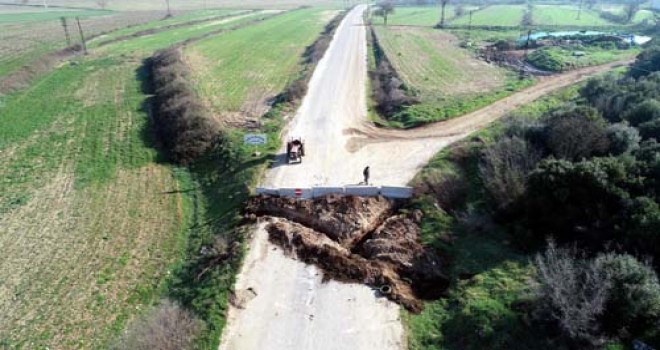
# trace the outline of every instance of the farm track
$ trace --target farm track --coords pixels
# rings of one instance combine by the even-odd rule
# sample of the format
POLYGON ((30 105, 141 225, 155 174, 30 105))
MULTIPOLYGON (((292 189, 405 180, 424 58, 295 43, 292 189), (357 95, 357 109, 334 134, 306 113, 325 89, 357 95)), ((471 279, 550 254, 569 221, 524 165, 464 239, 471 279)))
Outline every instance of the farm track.
POLYGON ((437 139, 452 139, 465 137, 471 133, 480 129, 522 106, 561 88, 578 83, 596 75, 606 72, 620 66, 632 63, 635 59, 627 59, 595 66, 587 67, 561 74, 543 77, 539 78, 540 82, 519 92, 513 94, 490 105, 468 114, 446 121, 439 122, 408 130, 386 129, 376 127, 371 124, 366 123, 357 129, 347 130, 346 133, 356 136, 349 141, 348 147, 355 152, 368 143, 396 142, 405 140, 426 139, 430 140, 437 139))

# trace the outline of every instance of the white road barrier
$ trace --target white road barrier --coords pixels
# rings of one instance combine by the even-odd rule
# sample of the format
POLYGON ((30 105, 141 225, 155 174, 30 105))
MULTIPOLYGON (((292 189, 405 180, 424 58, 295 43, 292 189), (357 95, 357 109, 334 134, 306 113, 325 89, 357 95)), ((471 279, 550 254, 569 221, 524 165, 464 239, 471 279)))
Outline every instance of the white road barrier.
POLYGON ((322 187, 300 188, 274 188, 256 187, 256 194, 263 194, 284 197, 306 199, 322 197, 329 194, 334 194, 360 196, 367 197, 382 196, 387 198, 400 199, 411 198, 414 190, 410 187, 400 186, 384 186, 380 187, 374 186, 347 186, 345 187, 322 187))
POLYGON ((413 194, 413 189, 410 187, 383 186, 382 186, 380 192, 382 196, 389 198, 411 198, 413 194))
POLYGON ((368 197, 381 195, 380 194, 380 187, 370 186, 348 186, 344 188, 347 195, 362 196, 368 197))
POLYGON ((322 197, 329 194, 345 194, 345 190, 344 187, 313 187, 312 190, 313 194, 313 198, 322 197))

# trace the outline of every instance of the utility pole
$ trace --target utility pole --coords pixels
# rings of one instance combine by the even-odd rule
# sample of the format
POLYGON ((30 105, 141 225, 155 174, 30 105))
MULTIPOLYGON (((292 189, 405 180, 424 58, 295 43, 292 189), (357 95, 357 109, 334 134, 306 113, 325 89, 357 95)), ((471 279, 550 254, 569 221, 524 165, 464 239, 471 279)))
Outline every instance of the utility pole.
POLYGON ((583 0, 580 0, 579 5, 578 13, 577 16, 577 20, 580 20, 583 3, 583 0))
POLYGON ((81 39, 82 46, 84 54, 86 55, 88 54, 86 46, 86 43, 82 28, 81 23, 80 25, 79 17, 76 17, 76 19, 80 35, 81 39))
POLYGON ((172 16, 170 6, 170 1, 168 0, 166 0, 167 10, 167 15, 165 16, 170 17, 172 16))
POLYGON ((67 44, 67 47, 71 46, 71 42, 70 35, 68 29, 68 25, 65 17, 61 17, 61 21, 65 35, 66 40, 67 44))
POLYGON ((470 10, 469 13, 469 21, 468 28, 468 32, 469 34, 471 30, 471 26, 473 14, 474 10, 470 10))
POLYGON ((523 62, 521 62, 520 66, 519 79, 522 80, 524 79, 524 71, 525 63, 524 63, 527 59, 528 51, 530 43, 531 34, 532 30, 530 28, 528 31, 527 38, 525 46, 523 62))

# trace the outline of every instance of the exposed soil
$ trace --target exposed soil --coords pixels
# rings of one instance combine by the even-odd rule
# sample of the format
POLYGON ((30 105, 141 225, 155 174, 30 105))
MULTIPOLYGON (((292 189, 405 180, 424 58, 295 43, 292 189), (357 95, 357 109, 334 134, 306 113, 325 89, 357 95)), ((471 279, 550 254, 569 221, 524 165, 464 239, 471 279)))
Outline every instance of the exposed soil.
POLYGON ((269 222, 266 227, 271 242, 280 246, 288 254, 296 257, 305 263, 317 265, 324 273, 324 280, 334 279, 339 281, 364 283, 378 290, 380 294, 402 305, 412 312, 420 312, 423 307, 422 299, 437 299, 448 288, 449 280, 442 272, 443 261, 437 254, 422 247, 418 240, 420 232, 419 224, 423 214, 418 210, 407 214, 397 214, 395 209, 403 203, 380 197, 364 197, 329 195, 315 200, 299 200, 266 196, 254 197, 248 205, 248 216, 268 217, 269 222))

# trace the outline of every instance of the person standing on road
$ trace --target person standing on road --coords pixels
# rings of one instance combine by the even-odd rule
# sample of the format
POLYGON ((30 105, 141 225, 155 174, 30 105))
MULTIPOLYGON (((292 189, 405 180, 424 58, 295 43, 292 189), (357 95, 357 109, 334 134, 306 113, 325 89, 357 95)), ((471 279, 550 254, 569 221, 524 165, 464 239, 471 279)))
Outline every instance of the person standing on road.
POLYGON ((370 167, 368 166, 366 166, 363 171, 364 181, 365 185, 368 185, 369 183, 370 171, 370 167))

